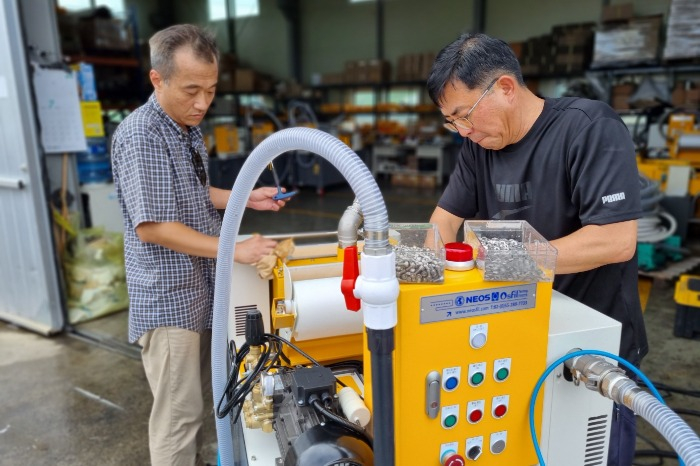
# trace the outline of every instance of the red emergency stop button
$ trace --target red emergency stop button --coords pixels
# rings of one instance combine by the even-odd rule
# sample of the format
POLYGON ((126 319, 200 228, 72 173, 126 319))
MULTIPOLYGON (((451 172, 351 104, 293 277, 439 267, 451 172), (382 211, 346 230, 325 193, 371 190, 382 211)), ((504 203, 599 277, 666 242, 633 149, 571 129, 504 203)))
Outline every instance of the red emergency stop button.
POLYGON ((456 453, 445 454, 443 458, 442 466, 465 466, 465 459, 460 455, 456 453))

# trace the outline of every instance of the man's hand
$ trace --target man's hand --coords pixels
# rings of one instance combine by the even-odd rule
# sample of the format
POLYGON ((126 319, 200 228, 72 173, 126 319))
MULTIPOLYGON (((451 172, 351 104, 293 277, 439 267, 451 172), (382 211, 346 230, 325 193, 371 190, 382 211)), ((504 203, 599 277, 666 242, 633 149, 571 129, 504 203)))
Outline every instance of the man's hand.
MULTIPOLYGON (((273 196, 277 194, 277 189, 274 187, 262 187, 251 192, 246 207, 252 208, 256 210, 268 210, 277 211, 284 207, 287 201, 283 200, 274 200, 273 196)), ((283 187, 283 191, 285 191, 283 187)))
MULTIPOLYGON (((250 238, 236 243, 234 261, 243 264, 254 264, 264 257, 270 254, 278 243, 274 240, 266 238, 260 235, 255 234, 250 238)), ((259 188, 263 190, 267 188, 259 188)))

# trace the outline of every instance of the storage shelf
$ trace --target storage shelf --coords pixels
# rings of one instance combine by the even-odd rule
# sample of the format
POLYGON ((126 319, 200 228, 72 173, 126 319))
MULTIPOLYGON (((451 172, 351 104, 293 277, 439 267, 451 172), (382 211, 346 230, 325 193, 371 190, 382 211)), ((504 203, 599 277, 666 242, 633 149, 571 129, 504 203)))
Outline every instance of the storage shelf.
POLYGON ((83 62, 103 66, 128 67, 136 68, 140 67, 140 63, 136 58, 130 57, 112 57, 104 56, 82 55, 76 55, 74 56, 64 56, 68 63, 74 63, 83 62))

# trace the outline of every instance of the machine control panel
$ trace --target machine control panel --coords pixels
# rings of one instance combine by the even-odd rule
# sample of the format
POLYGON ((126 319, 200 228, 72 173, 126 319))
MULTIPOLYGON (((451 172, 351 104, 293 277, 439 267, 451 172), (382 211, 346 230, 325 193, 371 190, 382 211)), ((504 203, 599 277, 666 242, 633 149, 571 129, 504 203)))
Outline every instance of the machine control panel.
MULTIPOLYGON (((481 272, 477 270, 451 275, 446 272, 444 284, 440 287, 419 284, 401 285, 401 293, 397 302, 402 317, 397 325, 396 354, 401 354, 401 362, 396 362, 396 385, 404 387, 395 409, 396 441, 404 446, 396 452, 397 466, 410 466, 416 464, 476 464, 486 466, 499 466, 507 464, 535 464, 536 458, 529 436, 519 434, 528 430, 527 408, 533 386, 544 369, 548 333, 549 305, 552 284, 544 282, 522 284, 487 282, 479 280, 481 272), (438 446, 459 442, 448 455, 438 446)), ((541 397, 535 414, 541 416, 541 397)))

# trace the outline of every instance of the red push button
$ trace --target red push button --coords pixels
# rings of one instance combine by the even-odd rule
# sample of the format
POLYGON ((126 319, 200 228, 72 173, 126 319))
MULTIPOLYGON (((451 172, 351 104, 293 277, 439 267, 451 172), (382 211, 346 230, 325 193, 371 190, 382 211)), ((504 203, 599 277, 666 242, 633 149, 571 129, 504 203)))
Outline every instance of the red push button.
POLYGON ((483 412, 479 409, 475 409, 469 414, 469 418, 470 422, 475 423, 481 420, 483 416, 483 412))
POLYGON ((506 414, 507 410, 507 406, 505 405, 499 405, 494 408, 494 415, 496 418, 500 418, 504 416, 506 414))

